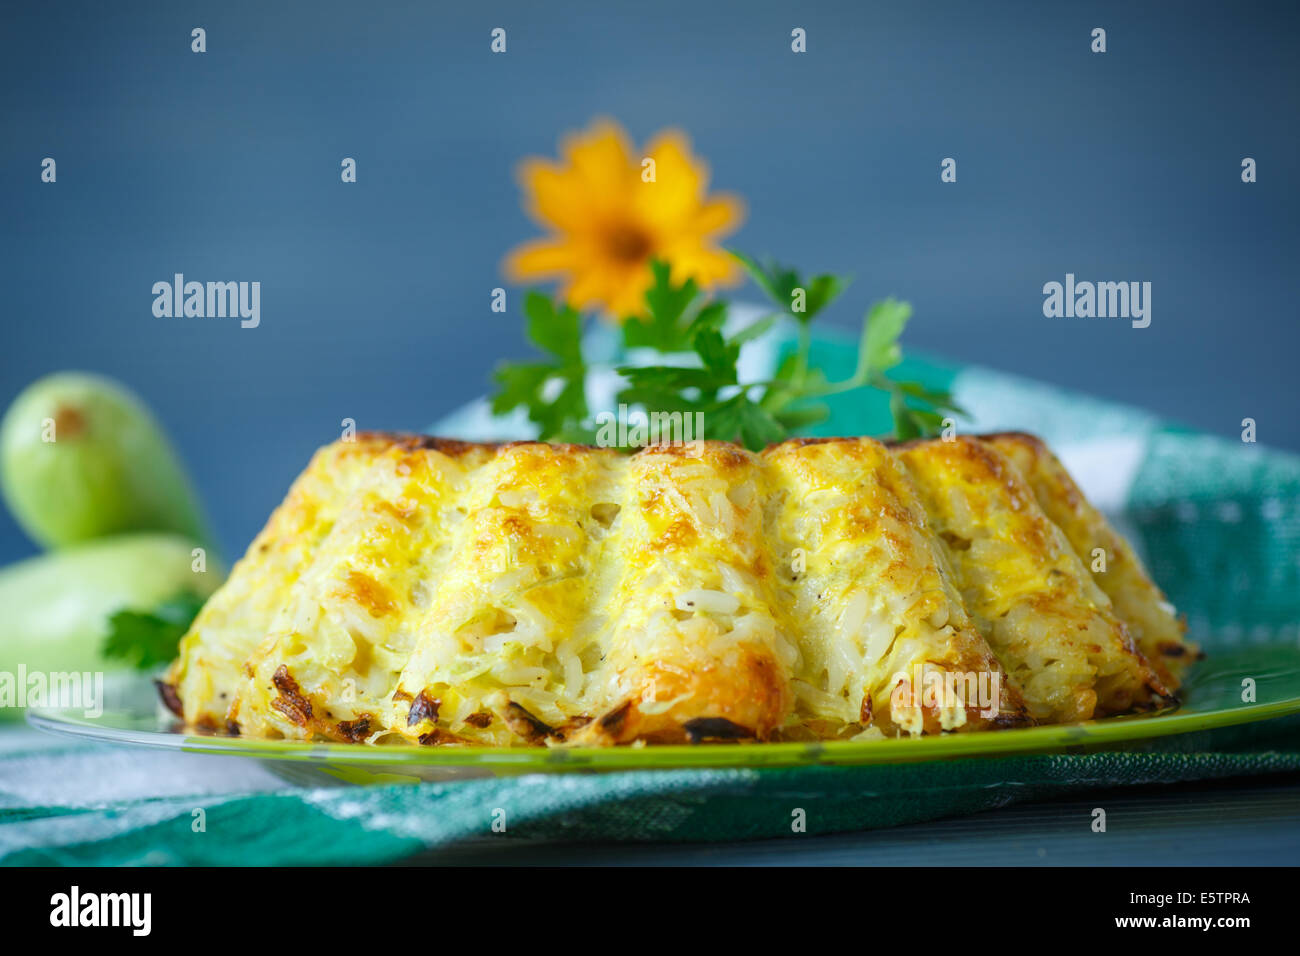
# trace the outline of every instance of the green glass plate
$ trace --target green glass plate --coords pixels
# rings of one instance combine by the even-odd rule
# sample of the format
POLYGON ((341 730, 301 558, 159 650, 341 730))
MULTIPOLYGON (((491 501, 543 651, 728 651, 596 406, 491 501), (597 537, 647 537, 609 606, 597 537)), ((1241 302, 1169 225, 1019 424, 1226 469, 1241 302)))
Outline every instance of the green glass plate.
POLYGON ((93 718, 72 709, 32 710, 27 721, 41 730, 96 741, 166 748, 190 753, 241 756, 266 760, 275 771, 298 781, 345 783, 413 782, 508 774, 594 772, 681 768, 747 768, 875 764, 1048 752, 1073 753, 1132 748, 1158 738, 1245 724, 1300 713, 1300 650, 1291 644, 1221 650, 1195 668, 1184 688, 1180 707, 1160 712, 1033 728, 908 738, 808 743, 745 743, 605 748, 517 748, 374 746, 203 736, 175 732, 171 716, 159 711, 151 684, 140 679, 116 689, 114 706, 93 718))

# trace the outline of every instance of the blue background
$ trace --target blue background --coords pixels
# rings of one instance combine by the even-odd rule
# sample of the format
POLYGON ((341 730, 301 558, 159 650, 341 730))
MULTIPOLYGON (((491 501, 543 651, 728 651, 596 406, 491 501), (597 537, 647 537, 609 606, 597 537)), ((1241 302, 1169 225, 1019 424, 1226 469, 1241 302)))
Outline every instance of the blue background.
MULTIPOLYGON (((537 231, 522 214, 512 169, 525 154, 554 155, 558 135, 609 114, 641 141, 665 125, 682 126, 712 166, 715 187, 745 195, 751 216, 733 244, 810 268, 851 271, 858 280, 829 321, 855 327, 870 300, 893 293, 916 305, 907 344, 1133 403, 1212 432, 1235 435, 1244 416, 1257 418, 1261 442, 1300 450, 1292 364, 1300 342, 1295 305, 1300 22, 1294 4, 821 3, 805 8, 779 2, 655 2, 651 4, 6 3, 0 13, 0 266, 7 308, 0 364, 0 401, 47 371, 81 367, 121 378, 151 403, 188 462, 230 554, 239 554, 315 447, 336 437, 345 416, 365 428, 418 429, 480 392, 498 360, 527 354, 518 314, 489 311, 503 253, 537 231), (1043 318, 1041 285, 1069 272, 1083 279, 1152 281, 1153 324, 1043 318), (261 281, 262 326, 246 331, 235 320, 155 319, 150 287, 180 271, 191 279, 261 281), (341 157, 357 158, 359 183, 340 183, 341 157), (489 53, 489 31, 508 29, 508 53, 489 53), (1108 29, 1108 53, 1089 52, 1092 27, 1108 29), (940 183, 939 161, 957 158, 958 183, 940 183), (793 26, 808 30, 808 53, 789 52, 793 26), (1242 157, 1258 160, 1259 182, 1240 182, 1242 157), (40 182, 40 160, 57 159, 58 183, 40 182), (207 53, 190 52, 192 27, 207 28, 207 53)), ((0 561, 35 551, 6 514, 0 517, 0 561)))

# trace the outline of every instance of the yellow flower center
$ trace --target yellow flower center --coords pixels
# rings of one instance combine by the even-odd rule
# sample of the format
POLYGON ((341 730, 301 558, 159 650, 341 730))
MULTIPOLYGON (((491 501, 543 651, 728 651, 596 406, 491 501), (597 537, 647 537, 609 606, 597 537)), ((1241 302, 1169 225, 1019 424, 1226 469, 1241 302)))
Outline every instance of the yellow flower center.
POLYGON ((649 255, 653 247, 651 237, 642 230, 628 223, 620 223, 607 230, 604 236, 606 247, 613 259, 626 263, 636 263, 644 261, 649 255))

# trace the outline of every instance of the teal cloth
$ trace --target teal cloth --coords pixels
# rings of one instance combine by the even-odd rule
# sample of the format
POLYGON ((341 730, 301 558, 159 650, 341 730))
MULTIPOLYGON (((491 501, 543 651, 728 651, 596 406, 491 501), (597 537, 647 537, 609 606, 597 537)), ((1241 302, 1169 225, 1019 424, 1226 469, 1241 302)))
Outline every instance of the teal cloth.
POLYGON ((1100 788, 1161 784, 1300 771, 1299 723, 1289 718, 1272 722, 1271 734, 1211 732, 1193 745, 1145 752, 1051 755, 909 764, 744 771, 664 771, 556 777, 530 776, 438 784, 337 788, 128 802, 92 808, 12 808, 0 810, 0 827, 50 824, 72 814, 82 832, 100 825, 106 836, 16 849, 3 858, 7 865, 288 865, 385 863, 470 837, 627 841, 720 841, 791 836, 799 809, 809 835, 894 826, 1100 788), (201 806, 207 814, 203 831, 195 832, 193 811, 201 806), (493 831, 493 822, 504 818, 504 832, 493 831))
MULTIPOLYGON (((535 775, 444 783, 321 788, 291 787, 263 772, 230 770, 229 787, 212 778, 213 757, 153 754, 57 740, 24 741, 6 751, 0 729, 0 860, 7 864, 290 864, 387 862, 473 836, 491 836, 504 810, 505 831, 499 838, 708 841, 790 836, 797 809, 803 810, 809 835, 893 826, 1103 787, 1148 785, 1300 771, 1300 719, 1286 719, 1164 739, 1117 752, 1075 753, 889 765, 736 771, 648 771, 602 775, 535 775), (134 789, 97 796, 84 790, 108 760, 121 774, 143 760, 153 760, 134 789), (50 776, 44 790, 33 775, 50 776)), ((1229 440, 1198 435, 1141 412, 983 369, 963 368, 922 357, 910 359, 903 372, 937 386, 951 387, 975 419, 962 430, 1019 427, 1041 433, 1075 468, 1097 458, 1108 464, 1119 440, 1131 458, 1130 473, 1101 491, 1109 510, 1148 558, 1154 575, 1190 622, 1193 635, 1210 653, 1254 642, 1297 641, 1300 631, 1300 458, 1229 440)), ((873 396, 838 397, 820 433, 877 433, 889 428, 887 409, 873 396)), ((852 363, 844 340, 819 338, 813 360, 838 378, 852 363)), ((438 431, 472 439, 465 418, 451 418, 438 431)))

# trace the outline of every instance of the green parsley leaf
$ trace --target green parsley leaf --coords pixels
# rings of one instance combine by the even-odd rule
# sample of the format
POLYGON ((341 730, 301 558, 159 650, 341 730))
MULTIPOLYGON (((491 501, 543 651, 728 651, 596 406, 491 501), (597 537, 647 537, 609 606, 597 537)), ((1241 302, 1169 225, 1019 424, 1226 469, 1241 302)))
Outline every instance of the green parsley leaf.
POLYGON ((686 331, 686 339, 691 341, 702 332, 713 330, 720 331, 726 322, 728 305, 724 300, 714 300, 701 307, 691 321, 686 331))
POLYGON ((931 436, 942 432, 947 420, 966 413, 956 405, 948 391, 931 389, 914 382, 896 382, 881 376, 874 380, 875 386, 890 391, 890 405, 895 424, 895 433, 900 440, 931 436))
MULTIPOLYGON (((632 389, 660 389, 680 392, 689 389, 695 389, 710 395, 725 384, 734 384, 734 381, 720 382, 710 370, 697 367, 669 366, 627 366, 616 369, 629 383, 632 389)), ((625 400, 620 393, 620 402, 625 400)))
POLYGON ((543 439, 586 433, 583 427, 588 416, 585 390, 586 368, 581 349, 581 315, 568 304, 559 305, 542 293, 534 291, 527 295, 524 308, 529 338, 554 358, 550 361, 507 364, 498 368, 493 377, 500 387, 490 400, 493 414, 500 415, 520 407, 525 408, 529 419, 537 425, 543 439))
POLYGON ((860 342, 857 374, 861 379, 874 372, 879 374, 901 363, 902 353, 898 341, 911 315, 911 304, 890 298, 873 304, 866 317, 860 342))
POLYGON ((530 291, 526 297, 524 309, 527 320, 527 332, 532 341, 561 360, 568 363, 581 363, 581 319, 579 313, 567 303, 558 308, 552 299, 538 291, 530 291))
POLYGON ((951 393, 945 390, 930 389, 913 382, 899 382, 894 385, 907 395, 939 408, 944 408, 965 416, 969 415, 965 409, 957 405, 951 393))
POLYGON ((501 415, 521 405, 529 406, 553 374, 553 366, 541 363, 520 363, 501 367, 494 375, 494 379, 502 386, 492 398, 491 407, 494 414, 501 415))
POLYGON ((671 283, 671 269, 668 263, 656 260, 650 264, 654 281, 644 296, 648 311, 647 317, 628 317, 622 325, 625 346, 630 348, 641 347, 653 348, 663 352, 682 351, 690 348, 689 323, 684 321, 689 308, 701 291, 693 278, 675 286, 671 283))
POLYGON ((811 404, 774 413, 773 416, 788 434, 795 434, 806 428, 824 421, 830 414, 829 408, 822 404, 811 404))
POLYGON ((738 259, 747 272, 778 308, 804 323, 809 322, 840 295, 847 288, 850 279, 825 273, 814 276, 805 282, 796 270, 781 265, 771 260, 758 260, 745 254, 732 250, 732 255, 738 259))
POLYGON ((770 330, 779 316, 769 315, 750 324, 738 332, 729 339, 730 343, 738 346, 760 337, 770 330))
MULTIPOLYGON (((692 279, 674 285, 667 262, 651 262, 652 282, 646 293, 647 316, 627 319, 623 325, 624 345, 661 352, 669 364, 618 367, 627 384, 617 393, 618 402, 654 413, 703 413, 705 434, 711 438, 737 441, 756 451, 825 420, 830 411, 821 399, 861 388, 872 388, 888 393, 897 438, 907 440, 938 432, 949 417, 964 414, 947 391, 886 376, 902 362, 901 336, 912 313, 910 304, 890 298, 874 304, 864 318, 855 373, 844 381, 830 382, 822 370, 810 367, 810 321, 841 294, 849 280, 829 274, 818 274, 805 282, 795 269, 733 253, 782 312, 798 320, 798 345, 767 382, 741 382, 738 365, 742 346, 768 331, 779 316, 772 313, 729 336, 724 333, 729 304, 706 297, 692 279)), ((586 365, 582 355, 581 315, 535 291, 525 299, 528 335, 547 355, 543 361, 504 364, 494 375, 499 387, 491 402, 495 415, 523 407, 544 439, 591 443, 595 435, 585 397, 586 365)))
POLYGON ((901 392, 895 391, 891 393, 890 402, 891 413, 895 423, 895 436, 900 441, 909 441, 922 436, 922 432, 918 422, 911 414, 901 392))
POLYGON ((787 435, 786 429, 766 410, 761 405, 750 400, 746 390, 704 412, 705 433, 711 438, 736 441, 752 450, 760 450, 770 444, 783 440, 787 435))
POLYGON ((151 612, 124 610, 114 613, 109 620, 109 631, 101 648, 105 657, 124 661, 141 670, 147 670, 172 660, 176 656, 180 639, 187 631, 204 603, 203 599, 191 593, 183 592, 164 602, 151 612))
POLYGON ((721 333, 713 329, 707 329, 696 334, 693 345, 695 351, 700 357, 705 370, 712 376, 712 385, 719 386, 737 384, 737 366, 740 346, 725 341, 721 333))

